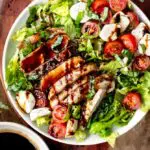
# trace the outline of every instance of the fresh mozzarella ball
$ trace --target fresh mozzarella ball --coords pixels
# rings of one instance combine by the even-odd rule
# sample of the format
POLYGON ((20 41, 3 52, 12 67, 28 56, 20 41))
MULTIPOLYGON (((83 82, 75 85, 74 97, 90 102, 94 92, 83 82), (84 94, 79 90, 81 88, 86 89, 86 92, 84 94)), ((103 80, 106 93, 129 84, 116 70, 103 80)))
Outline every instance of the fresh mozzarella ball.
POLYGON ((131 33, 132 33, 132 36, 133 34, 136 38, 138 43, 144 35, 144 31, 146 27, 146 25, 142 22, 134 29, 133 29, 131 33))
POLYGON ((23 110, 27 113, 30 113, 34 107, 35 105, 35 99, 32 93, 28 91, 19 91, 19 92, 16 97, 16 98, 18 102, 18 103, 23 110))
POLYGON ((65 137, 68 138, 72 137, 76 130, 77 130, 78 124, 78 120, 73 119, 69 119, 71 120, 68 120, 66 129, 66 133, 65 137))
POLYGON ((107 41, 112 40, 112 41, 117 39, 117 30, 116 32, 117 28, 118 28, 120 27, 116 24, 108 24, 106 25, 102 28, 102 29, 100 33, 100 38, 105 41, 107 41))
POLYGON ((150 56, 150 34, 146 33, 142 39, 140 40, 138 48, 138 52, 141 54, 147 54, 145 55, 150 56), (143 48, 144 45, 144 50, 143 48))
MULTIPOLYGON (((70 9, 70 15, 75 21, 77 19, 78 13, 83 11, 84 13, 86 10, 86 6, 87 4, 83 2, 81 2, 74 4, 70 9)), ((83 18, 80 23, 84 23, 88 21, 90 18, 85 14, 83 18)))
POLYGON ((130 23, 130 21, 127 15, 126 15, 122 12, 117 12, 113 17, 115 23, 117 22, 115 21, 117 16, 119 16, 120 20, 120 22, 118 23, 120 26, 120 31, 123 32, 126 30, 130 23))
POLYGON ((35 121, 37 118, 50 115, 51 113, 52 112, 48 109, 50 108, 45 107, 41 108, 33 109, 30 114, 30 117, 31 121, 35 121))

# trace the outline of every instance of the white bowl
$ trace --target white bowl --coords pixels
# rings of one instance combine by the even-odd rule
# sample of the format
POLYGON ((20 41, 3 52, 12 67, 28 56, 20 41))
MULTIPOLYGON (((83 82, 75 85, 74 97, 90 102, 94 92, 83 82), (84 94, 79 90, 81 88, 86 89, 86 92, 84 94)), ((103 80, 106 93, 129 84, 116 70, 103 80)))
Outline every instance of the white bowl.
MULTIPOLYGON (((25 114, 19 107, 12 92, 11 92, 6 89, 9 100, 12 105, 17 112, 24 120, 26 122, 35 130, 48 138, 62 143, 76 145, 90 145, 97 144, 105 142, 105 140, 101 138, 97 135, 90 135, 85 141, 81 142, 76 142, 75 139, 67 139, 61 140, 63 139, 57 139, 51 136, 47 133, 47 128, 38 128, 35 123, 31 122, 29 115, 25 114)), ((16 45, 15 44, 11 39, 12 35, 25 24, 26 20, 27 19, 29 15, 28 8, 33 5, 47 2, 49 0, 34 0, 30 5, 23 10, 23 11, 19 16, 13 25, 8 35, 5 45, 3 54, 2 65, 2 69, 3 79, 5 87, 7 87, 7 85, 5 79, 5 73, 6 67, 9 61, 13 55, 16 49, 16 45)), ((135 114, 131 121, 130 120, 129 124, 123 127, 114 129, 118 132, 119 135, 121 135, 125 133, 135 126, 145 115, 147 113, 140 111, 142 110, 138 110, 135 114)), ((139 16, 142 21, 145 22, 150 28, 150 22, 149 20, 141 10, 134 4, 133 3, 133 7, 135 11, 139 16)))
POLYGON ((31 130, 24 126, 16 123, 8 122, 0 122, 0 133, 12 133, 17 134, 25 138, 38 150, 49 150, 49 149, 41 137, 35 133, 31 130))

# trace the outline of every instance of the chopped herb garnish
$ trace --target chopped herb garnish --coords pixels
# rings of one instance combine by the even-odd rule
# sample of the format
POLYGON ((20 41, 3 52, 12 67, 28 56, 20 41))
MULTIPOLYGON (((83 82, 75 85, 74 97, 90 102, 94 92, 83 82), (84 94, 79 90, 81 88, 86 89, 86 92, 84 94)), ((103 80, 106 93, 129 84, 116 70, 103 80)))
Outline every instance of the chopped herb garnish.
POLYGON ((61 36, 59 36, 56 41, 51 47, 56 53, 57 52, 59 51, 55 50, 54 49, 62 43, 63 37, 61 36))

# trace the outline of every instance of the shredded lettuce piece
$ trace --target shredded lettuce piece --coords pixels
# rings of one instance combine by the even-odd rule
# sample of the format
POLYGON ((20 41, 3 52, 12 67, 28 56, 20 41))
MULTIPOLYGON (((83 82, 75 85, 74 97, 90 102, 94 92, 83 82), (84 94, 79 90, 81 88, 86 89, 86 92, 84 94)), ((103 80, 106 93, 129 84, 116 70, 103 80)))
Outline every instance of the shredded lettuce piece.
POLYGON ((63 17, 68 15, 69 13, 69 5, 68 1, 66 1, 56 4, 52 5, 50 9, 51 11, 52 12, 63 17))
POLYGON ((51 120, 52 119, 48 117, 50 116, 43 116, 45 117, 40 117, 36 119, 36 123, 38 127, 41 127, 45 125, 49 125, 49 124, 51 120))
POLYGON ((74 135, 76 140, 78 141, 76 142, 81 142, 85 140, 87 136, 87 135, 86 131, 81 130, 77 130, 75 133, 75 135, 74 135))
POLYGON ((90 61, 93 60, 93 61, 100 60, 101 60, 101 56, 99 54, 99 50, 94 50, 92 43, 93 42, 89 39, 82 39, 81 43, 79 45, 79 49, 78 47, 79 52, 81 52, 85 53, 85 56, 89 62, 90 61))
POLYGON ((75 23, 77 25, 79 25, 84 16, 84 11, 80 11, 77 16, 75 23))
POLYGON ((143 77, 140 79, 140 83, 138 87, 138 90, 142 97, 143 102, 142 109, 142 110, 146 112, 146 111, 150 110, 150 72, 146 71, 148 72, 145 72, 143 77))
POLYGON ((36 33, 36 30, 32 28, 29 28, 25 27, 19 30, 13 35, 12 39, 15 41, 19 42, 23 41, 26 37, 30 36, 36 33))
POLYGON ((61 0, 49 0, 49 3, 53 5, 56 4, 57 4, 63 1, 61 0))
POLYGON ((117 132, 113 132, 110 136, 104 138, 110 145, 113 149, 115 146, 116 140, 119 134, 117 132))
POLYGON ((81 115, 81 106, 79 105, 73 105, 72 108, 72 110, 71 110, 73 118, 78 119, 80 119, 81 115))
POLYGON ((109 62, 110 63, 103 64, 100 66, 100 70, 110 72, 108 73, 116 74, 119 69, 123 67, 122 66, 117 60, 113 60, 109 62))
POLYGON ((71 39, 75 39, 73 38, 78 37, 80 36, 80 31, 79 33, 73 22, 71 18, 68 18, 64 24, 64 28, 65 32, 69 35, 71 39))
POLYGON ((13 57, 10 61, 7 67, 6 72, 6 78, 7 84, 9 89, 15 92, 19 91, 20 90, 27 90, 32 89, 32 84, 28 81, 26 77, 25 77, 23 72, 21 72, 18 60, 18 49, 13 57))

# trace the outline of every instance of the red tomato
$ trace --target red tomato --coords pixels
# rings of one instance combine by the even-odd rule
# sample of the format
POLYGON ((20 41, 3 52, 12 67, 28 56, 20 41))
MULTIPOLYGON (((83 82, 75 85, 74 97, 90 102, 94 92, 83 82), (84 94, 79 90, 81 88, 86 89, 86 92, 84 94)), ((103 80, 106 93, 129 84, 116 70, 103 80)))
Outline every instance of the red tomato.
POLYGON ((109 4, 107 0, 94 0, 91 5, 91 8, 93 12, 97 14, 101 14, 104 8, 105 7, 109 7, 109 4))
POLYGON ((48 133, 52 136, 56 138, 64 138, 66 133, 66 125, 65 124, 53 123, 49 126, 49 128, 48 133))
POLYGON ((116 40, 117 41, 114 41, 106 43, 105 47, 104 48, 104 56, 108 58, 113 58, 113 55, 118 54, 116 55, 120 55, 124 47, 122 43, 120 41, 116 40))
POLYGON ((124 97, 123 101, 123 105, 128 109, 132 110, 136 110, 140 108, 141 104, 141 95, 139 93, 135 92, 130 92, 124 97))
POLYGON ((130 25, 132 29, 137 27, 139 23, 139 19, 137 15, 133 12, 127 12, 127 14, 130 20, 130 25))
POLYGON ((137 42, 135 37, 131 34, 126 34, 120 37, 120 38, 122 41, 125 47, 125 48, 129 49, 131 53, 135 53, 137 49, 137 42))
POLYGON ((81 31, 83 33, 81 34, 88 33, 88 35, 92 35, 96 37, 98 37, 100 30, 99 22, 97 21, 90 21, 86 22, 83 26, 81 31))
POLYGON ((52 117, 55 122, 62 123, 66 122, 65 119, 66 114, 67 116, 68 111, 67 107, 59 105, 58 104, 55 108, 54 106, 54 109, 52 113, 52 117))
POLYGON ((121 11, 126 8, 128 1, 129 0, 109 0, 109 4, 111 9, 117 12, 120 11, 121 11))
POLYGON ((140 56, 136 56, 134 60, 132 65, 133 67, 133 69, 140 71, 146 71, 150 66, 150 58, 148 56, 144 55, 138 55, 140 56))

